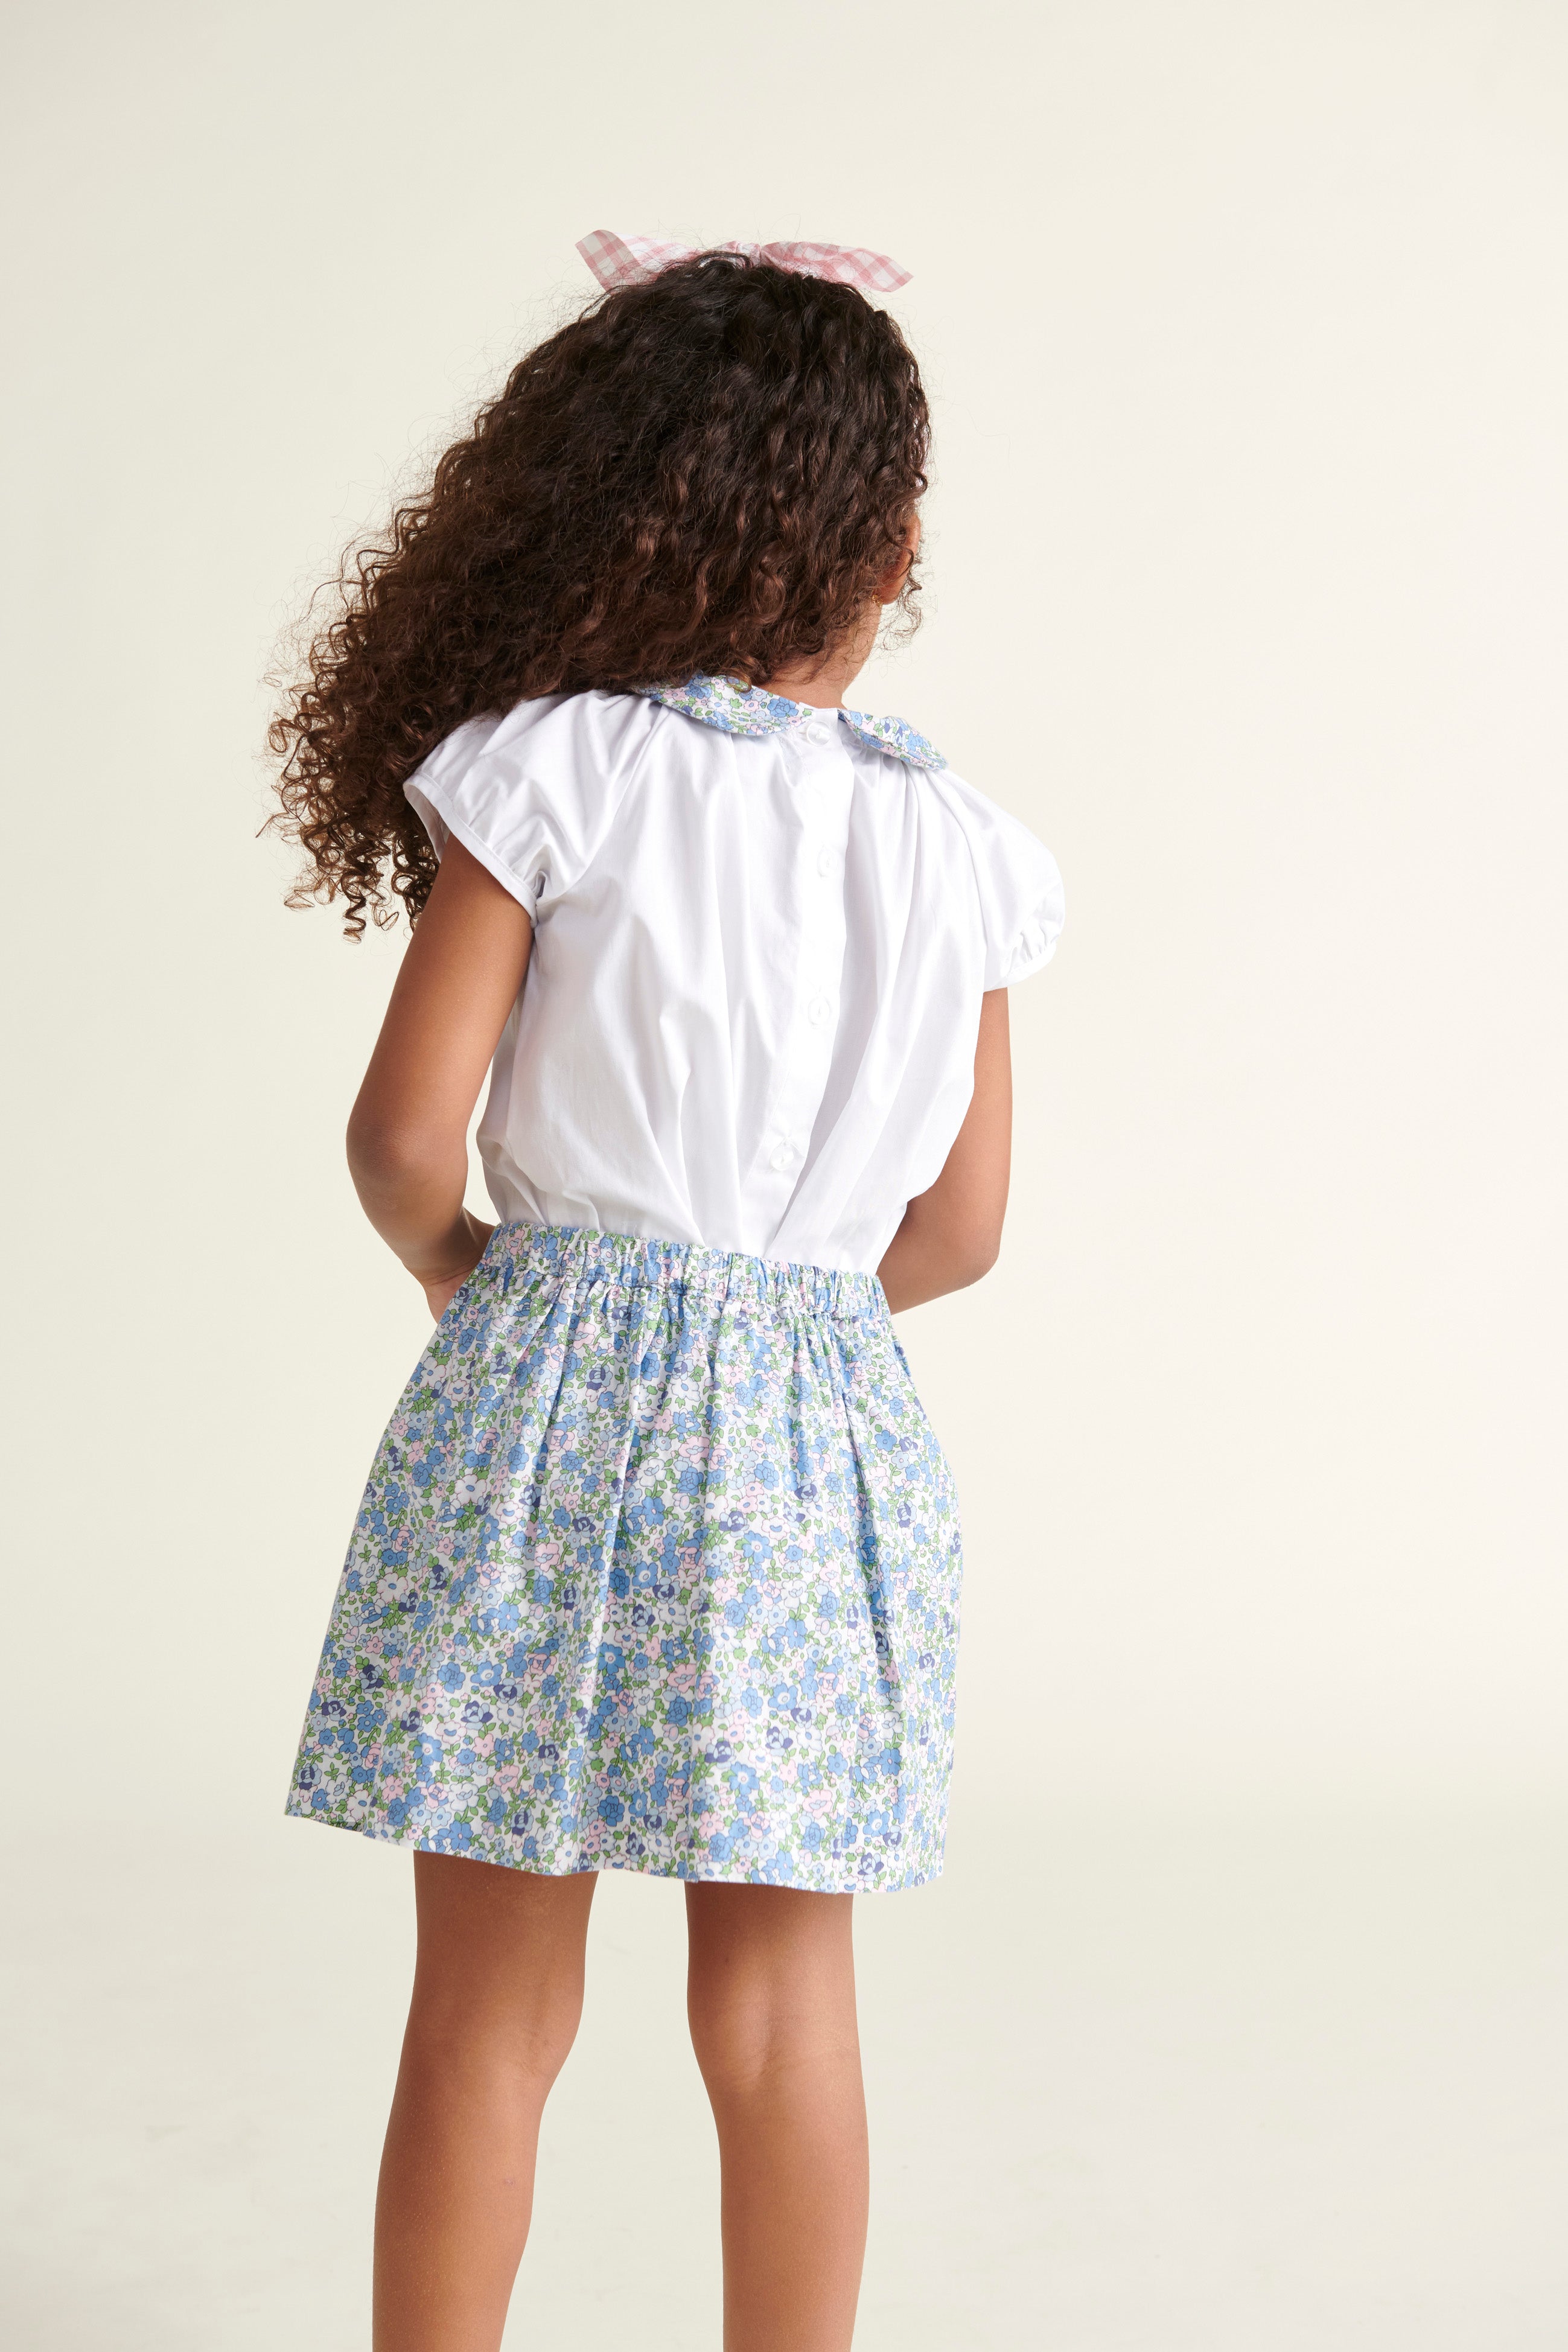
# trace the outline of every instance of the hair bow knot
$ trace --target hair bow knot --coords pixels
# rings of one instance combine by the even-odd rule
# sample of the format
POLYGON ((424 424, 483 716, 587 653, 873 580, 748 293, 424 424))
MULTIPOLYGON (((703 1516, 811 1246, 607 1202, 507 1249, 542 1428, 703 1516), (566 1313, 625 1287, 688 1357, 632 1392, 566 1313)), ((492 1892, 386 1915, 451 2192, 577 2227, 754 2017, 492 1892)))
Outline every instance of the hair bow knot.
POLYGON ((892 292, 910 281, 910 274, 889 257, 866 249, 808 242, 747 243, 731 239, 716 246, 691 246, 598 230, 579 240, 577 249, 601 285, 608 289, 644 282, 673 265, 706 251, 733 252, 783 269, 856 287, 865 292, 892 292))

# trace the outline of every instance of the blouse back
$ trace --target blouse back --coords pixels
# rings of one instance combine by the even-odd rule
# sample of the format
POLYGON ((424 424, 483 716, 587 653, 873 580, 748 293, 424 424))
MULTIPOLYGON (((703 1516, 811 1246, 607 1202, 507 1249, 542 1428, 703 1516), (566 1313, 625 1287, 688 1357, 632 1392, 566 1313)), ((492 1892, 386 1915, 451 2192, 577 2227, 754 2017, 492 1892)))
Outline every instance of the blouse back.
POLYGON ((874 1272, 911 1199, 938 1176, 969 1104, 982 993, 1028 975, 1050 957, 1062 918, 1060 881, 1052 857, 1026 828, 952 773, 931 746, 900 721, 825 710, 704 678, 652 695, 595 693, 539 698, 460 727, 437 748, 405 786, 438 855, 454 836, 526 908, 535 926, 529 973, 499 1045, 478 1140, 491 1198, 502 1220, 597 1229, 851 1271, 874 1272))

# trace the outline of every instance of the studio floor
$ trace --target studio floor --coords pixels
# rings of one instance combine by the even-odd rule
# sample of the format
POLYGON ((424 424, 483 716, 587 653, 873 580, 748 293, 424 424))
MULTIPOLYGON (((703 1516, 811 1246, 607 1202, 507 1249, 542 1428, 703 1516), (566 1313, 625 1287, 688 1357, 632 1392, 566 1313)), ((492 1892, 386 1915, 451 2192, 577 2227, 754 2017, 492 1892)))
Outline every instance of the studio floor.
MULTIPOLYGON (((1568 1887, 1562 1820, 1528 1814, 987 1819, 960 1804, 941 1886, 859 1906, 861 2000, 873 2120, 874 2222, 858 2347, 870 2352, 1563 2352, 1568 2334, 1568 1887)), ((147 1834, 93 1821, 10 1845, 5 1948, 6 2237, 0 2275, 0 2338, 19 2352, 358 2352, 367 2342, 365 2292, 373 2180, 411 1959, 408 1857, 300 1824, 265 1820, 147 1834)), ((682 2021, 682 1903, 673 1885, 616 1878, 596 1897, 585 2027, 547 2117, 535 2221, 506 2345, 587 2352, 717 2352, 716 2167, 682 2021)))

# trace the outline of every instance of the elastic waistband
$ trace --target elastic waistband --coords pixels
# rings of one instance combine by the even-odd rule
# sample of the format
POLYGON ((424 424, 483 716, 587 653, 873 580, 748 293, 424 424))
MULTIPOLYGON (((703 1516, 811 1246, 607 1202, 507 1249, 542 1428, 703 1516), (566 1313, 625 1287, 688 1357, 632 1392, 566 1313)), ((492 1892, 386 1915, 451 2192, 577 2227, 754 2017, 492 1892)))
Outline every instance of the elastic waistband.
POLYGON ((519 1222, 497 1226, 480 1264, 508 1288, 543 1281, 594 1283, 622 1288, 672 1289, 772 1311, 804 1311, 837 1319, 889 1319, 885 1295, 876 1275, 766 1260, 748 1254, 582 1228, 534 1225, 519 1222))

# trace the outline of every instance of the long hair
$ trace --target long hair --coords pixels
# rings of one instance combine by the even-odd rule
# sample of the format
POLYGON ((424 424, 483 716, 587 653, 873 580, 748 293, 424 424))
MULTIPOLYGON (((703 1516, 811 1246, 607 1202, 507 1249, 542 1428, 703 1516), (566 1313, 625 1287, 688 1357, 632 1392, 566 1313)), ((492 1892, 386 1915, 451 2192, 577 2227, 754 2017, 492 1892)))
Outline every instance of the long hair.
MULTIPOLYGON (((930 414, 916 363, 895 322, 856 290, 727 254, 706 254, 605 296, 522 358, 467 436, 445 451, 425 495, 397 508, 385 532, 347 552, 332 587, 333 616, 318 633, 268 737, 281 763, 277 824, 298 840, 309 861, 289 903, 342 899, 350 935, 423 906, 437 871, 431 847, 401 788, 416 765, 458 723, 549 693, 633 688, 718 673, 756 683, 830 651, 858 621, 874 587, 898 570, 911 514, 926 485, 930 414)), ((899 601, 911 625, 919 583, 910 572, 899 601)))

